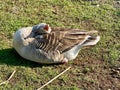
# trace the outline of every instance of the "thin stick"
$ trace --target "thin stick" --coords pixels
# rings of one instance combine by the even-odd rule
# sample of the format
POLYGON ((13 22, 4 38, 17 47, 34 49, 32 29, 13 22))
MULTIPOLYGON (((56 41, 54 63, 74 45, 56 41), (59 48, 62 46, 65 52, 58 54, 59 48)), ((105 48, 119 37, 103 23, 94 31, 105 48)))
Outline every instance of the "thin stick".
POLYGON ((6 83, 8 83, 8 81, 3 81, 5 82, 0 83, 0 85, 2 85, 6 83))
POLYGON ((36 90, 40 90, 50 83, 54 80, 60 76, 72 67, 68 67, 67 69, 62 72, 52 79, 45 84, 43 85, 39 88, 36 90))
POLYGON ((13 72, 8 79, 9 80, 3 81, 5 82, 0 83, 0 85, 8 83, 15 73, 17 71, 14 70, 13 72))
POLYGON ((7 81, 8 81, 12 78, 16 71, 14 70, 10 77, 9 77, 7 81))

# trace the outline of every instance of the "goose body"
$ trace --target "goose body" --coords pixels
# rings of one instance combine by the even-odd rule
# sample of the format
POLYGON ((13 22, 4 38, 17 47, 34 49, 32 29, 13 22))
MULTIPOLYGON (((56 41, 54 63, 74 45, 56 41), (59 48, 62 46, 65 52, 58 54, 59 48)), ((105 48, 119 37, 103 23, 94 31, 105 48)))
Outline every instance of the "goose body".
MULTIPOLYGON (((38 29, 39 26, 36 25, 35 27, 28 27, 22 28, 16 31, 16 33, 14 35, 13 41, 13 45, 15 49, 19 54, 21 56, 26 59, 36 62, 41 63, 65 63, 76 58, 81 48, 81 47, 85 46, 94 45, 100 40, 100 36, 92 36, 93 34, 97 32, 98 31, 91 31, 85 32, 87 31, 81 31, 78 29, 72 29, 58 28, 54 28, 46 27, 44 28, 48 31, 44 33, 41 33, 40 28, 38 29), (35 28, 36 27, 38 28, 35 28)), ((43 30, 42 32, 45 30, 41 29, 43 30)), ((43 24, 42 26, 44 26, 43 24)))

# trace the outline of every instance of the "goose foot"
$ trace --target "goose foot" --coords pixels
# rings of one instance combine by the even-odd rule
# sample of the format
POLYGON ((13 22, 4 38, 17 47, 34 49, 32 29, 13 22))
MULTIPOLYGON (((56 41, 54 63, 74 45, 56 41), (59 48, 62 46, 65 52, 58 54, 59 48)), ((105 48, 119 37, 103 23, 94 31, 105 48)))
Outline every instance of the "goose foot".
POLYGON ((68 59, 66 58, 64 58, 62 62, 64 64, 68 63, 68 59))

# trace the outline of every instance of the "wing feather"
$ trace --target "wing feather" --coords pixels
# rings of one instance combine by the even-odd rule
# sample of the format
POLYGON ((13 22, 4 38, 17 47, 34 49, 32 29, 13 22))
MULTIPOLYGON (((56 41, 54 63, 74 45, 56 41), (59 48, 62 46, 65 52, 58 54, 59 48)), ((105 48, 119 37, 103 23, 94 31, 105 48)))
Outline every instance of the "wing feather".
POLYGON ((44 34, 43 37, 43 38, 36 36, 38 37, 34 39, 34 43, 35 47, 38 47, 35 49, 40 49, 47 53, 48 52, 52 51, 56 51, 57 50, 61 53, 65 52, 69 50, 73 47, 79 44, 85 43, 82 41, 86 40, 86 37, 90 36, 88 35, 93 35, 91 34, 98 32, 94 30, 95 31, 89 31, 89 32, 84 30, 82 31, 78 29, 71 29, 61 28, 57 27, 59 28, 52 28, 52 32, 48 34, 44 34))
POLYGON ((65 52, 69 50, 76 45, 80 44, 83 40, 84 41, 86 36, 89 36, 86 34, 78 32, 78 30, 74 30, 74 31, 56 31, 52 32, 49 34, 45 34, 44 33, 43 38, 37 37, 34 42, 36 47, 38 48, 36 49, 40 49, 44 51, 45 52, 55 51, 57 50, 61 53, 65 52), (72 33, 74 32, 74 34, 72 33))

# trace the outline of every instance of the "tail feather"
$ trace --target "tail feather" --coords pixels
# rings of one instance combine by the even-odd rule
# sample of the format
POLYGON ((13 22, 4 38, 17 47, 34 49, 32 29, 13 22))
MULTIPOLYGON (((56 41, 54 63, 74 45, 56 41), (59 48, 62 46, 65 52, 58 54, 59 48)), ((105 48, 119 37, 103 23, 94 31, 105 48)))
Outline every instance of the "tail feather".
POLYGON ((86 46, 93 45, 98 44, 96 43, 100 40, 100 36, 92 37, 91 35, 82 45, 82 46, 86 46))

